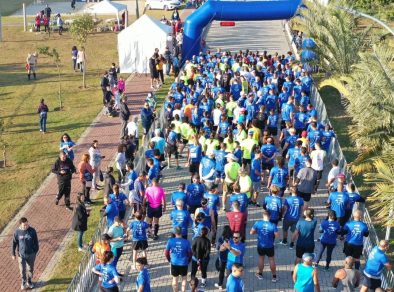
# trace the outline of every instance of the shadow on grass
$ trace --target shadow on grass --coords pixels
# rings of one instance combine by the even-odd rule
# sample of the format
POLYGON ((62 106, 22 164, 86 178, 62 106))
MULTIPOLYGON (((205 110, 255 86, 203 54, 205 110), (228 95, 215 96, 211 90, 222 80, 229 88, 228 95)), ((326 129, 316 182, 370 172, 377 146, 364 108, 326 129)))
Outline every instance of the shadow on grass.
POLYGON ((64 291, 64 285, 68 285, 72 280, 72 278, 70 277, 66 277, 64 278, 56 278, 52 279, 45 283, 40 283, 42 284, 38 287, 42 287, 41 288, 45 287, 45 291, 64 291), (55 287, 58 285, 59 285, 59 287, 55 287))
MULTIPOLYGON (((66 125, 58 126, 53 126, 49 123, 47 126, 48 128, 48 132, 60 132, 70 130, 74 130, 80 128, 85 128, 91 125, 89 124, 91 123, 81 122, 79 123, 71 123, 66 125)), ((14 130, 8 130, 4 132, 5 135, 10 134, 17 134, 26 133, 37 132, 38 130, 38 121, 36 125, 36 123, 32 123, 32 125, 36 126, 36 127, 28 129, 14 130)), ((15 127, 22 127, 19 125, 15 125, 15 127)))

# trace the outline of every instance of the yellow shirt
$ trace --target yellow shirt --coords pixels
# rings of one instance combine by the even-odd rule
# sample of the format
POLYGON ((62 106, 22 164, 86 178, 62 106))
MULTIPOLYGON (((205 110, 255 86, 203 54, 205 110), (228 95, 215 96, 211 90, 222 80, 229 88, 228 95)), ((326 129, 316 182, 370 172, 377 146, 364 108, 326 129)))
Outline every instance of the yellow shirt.
POLYGON ((258 142, 260 141, 261 134, 261 130, 258 128, 254 127, 250 128, 252 129, 254 133, 253 134, 252 138, 258 142))
POLYGON ((226 151, 229 152, 233 152, 235 148, 236 145, 235 142, 231 143, 230 144, 229 139, 230 138, 226 137, 223 142, 226 144, 226 151))
POLYGON ((255 139, 248 138, 244 140, 240 143, 241 148, 243 152, 243 158, 246 159, 251 159, 251 156, 253 148, 255 145, 259 145, 258 144, 255 139))
POLYGON ((219 141, 216 139, 210 140, 212 139, 207 139, 205 143, 206 146, 206 150, 207 152, 216 150, 216 148, 219 144, 219 141))
POLYGON ((237 103, 235 101, 231 101, 226 104, 226 106, 227 116, 230 117, 234 117, 234 113, 233 112, 236 107, 237 107, 237 103))
POLYGON ((178 121, 175 120, 170 123, 175 125, 174 132, 178 134, 182 133, 181 132, 181 127, 180 129, 181 125, 181 123, 182 122, 178 121))

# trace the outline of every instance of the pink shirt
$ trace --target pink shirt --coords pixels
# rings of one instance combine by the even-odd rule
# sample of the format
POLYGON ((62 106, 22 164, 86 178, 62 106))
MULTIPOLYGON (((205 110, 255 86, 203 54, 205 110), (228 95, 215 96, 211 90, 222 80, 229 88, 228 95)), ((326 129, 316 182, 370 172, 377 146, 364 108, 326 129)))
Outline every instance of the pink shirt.
POLYGON ((151 186, 153 187, 148 187, 145 192, 145 195, 150 207, 153 208, 158 208, 161 204, 163 199, 164 201, 165 199, 165 194, 164 189, 160 188, 162 187, 157 187, 151 186))

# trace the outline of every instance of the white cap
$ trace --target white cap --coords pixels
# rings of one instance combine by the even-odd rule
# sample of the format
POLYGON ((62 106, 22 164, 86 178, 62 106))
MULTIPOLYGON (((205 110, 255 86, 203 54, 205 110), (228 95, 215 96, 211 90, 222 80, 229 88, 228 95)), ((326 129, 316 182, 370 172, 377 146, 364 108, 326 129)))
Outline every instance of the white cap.
POLYGON ((225 157, 230 159, 234 161, 238 161, 238 159, 234 154, 230 153, 225 156, 225 157))

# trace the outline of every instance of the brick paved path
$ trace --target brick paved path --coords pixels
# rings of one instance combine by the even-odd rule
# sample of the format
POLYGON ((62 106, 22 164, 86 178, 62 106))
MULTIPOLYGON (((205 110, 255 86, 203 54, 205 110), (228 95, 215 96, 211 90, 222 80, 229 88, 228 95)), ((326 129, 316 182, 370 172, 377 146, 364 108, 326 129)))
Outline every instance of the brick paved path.
MULTIPOLYGON (((2 233, 0 239, 0 257, 3 259, 0 262, 0 291, 6 292, 19 290, 21 281, 19 275, 18 265, 16 260, 12 262, 11 255, 11 247, 12 235, 17 226, 16 220, 23 216, 27 217, 30 223, 37 231, 40 244, 40 251, 37 257, 33 282, 37 281, 62 242, 71 225, 72 212, 65 209, 63 199, 58 206, 55 206, 54 201, 57 190, 57 185, 56 176, 51 173, 40 188, 16 217, 2 233)), ((104 170, 115 154, 117 146, 119 142, 120 128, 120 118, 110 118, 100 114, 80 139, 77 146, 75 164, 77 166, 80 157, 83 153, 87 153, 91 143, 96 138, 99 142, 101 151, 106 157, 103 161, 101 168, 104 170)), ((150 87, 149 77, 141 76, 127 81, 126 88, 126 93, 129 98, 128 102, 132 115, 139 113, 150 87)), ((72 202, 75 202, 76 194, 82 189, 77 175, 74 175, 72 183, 72 202)))
MULTIPOLYGON (((150 269, 152 291, 159 292, 172 291, 171 284, 172 278, 169 271, 169 265, 164 255, 165 244, 170 237, 171 228, 172 224, 169 215, 173 208, 170 203, 170 197, 172 192, 176 190, 179 183, 183 182, 187 184, 191 182, 187 167, 177 171, 175 168, 163 170, 164 178, 162 186, 166 191, 167 203, 168 209, 160 220, 159 240, 155 241, 149 239, 148 258, 150 269)), ((271 274, 268 264, 268 259, 266 258, 263 276, 264 280, 259 280, 253 275, 257 270, 257 260, 258 258, 256 249, 257 237, 253 236, 247 235, 247 251, 244 259, 245 269, 244 277, 245 283, 245 291, 292 291, 293 285, 291 274, 295 257, 295 249, 291 250, 286 246, 278 245, 279 239, 276 240, 275 251, 275 258, 277 265, 277 274, 280 280, 276 283, 271 283, 271 274)), ((120 291, 135 291, 135 283, 137 272, 131 270, 131 262, 132 250, 129 242, 125 247, 121 260, 118 265, 120 272, 126 275, 125 280, 121 285, 120 291)), ((334 271, 341 266, 344 258, 342 251, 342 243, 338 242, 338 246, 334 249, 330 272, 319 268, 319 278, 321 286, 321 291, 333 291, 336 289, 331 288, 331 282, 334 271)), ((318 227, 322 219, 327 215, 327 209, 323 206, 327 198, 326 189, 320 188, 316 197, 313 197, 310 204, 315 210, 316 217, 318 221, 318 227)), ((217 255, 217 251, 212 249, 208 272, 208 283, 205 291, 215 291, 214 283, 218 281, 218 273, 215 269, 214 265, 217 255)), ((255 221, 262 219, 262 208, 250 207, 248 215, 247 234, 248 234, 255 221)), ((219 220, 218 235, 220 235, 223 227, 227 222, 224 212, 219 212, 219 220)), ((260 203, 267 194, 267 189, 264 187, 262 195, 260 193, 260 203)), ((282 235, 282 223, 279 223, 280 240, 282 235)), ((315 234, 315 239, 319 238, 317 226, 315 234)), ((321 261, 321 265, 325 266, 325 255, 321 261)), ((316 242, 315 252, 317 252, 320 243, 316 242)), ((181 165, 185 165, 185 159, 180 159, 181 165)), ((190 277, 190 273, 191 269, 189 265, 188 280, 190 277)), ((189 241, 191 238, 191 232, 189 232, 189 241)), ((323 186, 324 180, 319 186, 323 186)), ((328 176, 325 172, 324 177, 328 176)))

